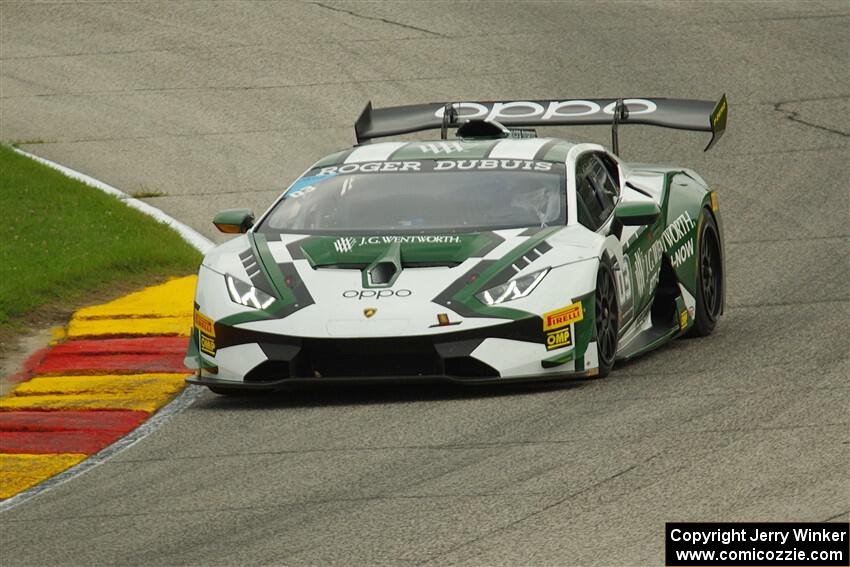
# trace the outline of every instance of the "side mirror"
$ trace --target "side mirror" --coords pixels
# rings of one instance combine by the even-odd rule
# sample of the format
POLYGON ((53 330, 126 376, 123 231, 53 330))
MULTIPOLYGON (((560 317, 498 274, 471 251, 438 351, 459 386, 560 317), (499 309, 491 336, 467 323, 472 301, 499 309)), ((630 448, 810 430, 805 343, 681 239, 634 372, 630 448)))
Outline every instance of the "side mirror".
POLYGON ((213 219, 213 223, 221 233, 235 234, 245 233, 254 225, 254 215, 252 211, 248 209, 229 209, 217 213, 213 219))
POLYGON ((647 201, 648 202, 628 202, 619 204, 616 208, 614 214, 619 223, 624 226, 642 226, 654 224, 660 216, 661 212, 656 203, 647 201))

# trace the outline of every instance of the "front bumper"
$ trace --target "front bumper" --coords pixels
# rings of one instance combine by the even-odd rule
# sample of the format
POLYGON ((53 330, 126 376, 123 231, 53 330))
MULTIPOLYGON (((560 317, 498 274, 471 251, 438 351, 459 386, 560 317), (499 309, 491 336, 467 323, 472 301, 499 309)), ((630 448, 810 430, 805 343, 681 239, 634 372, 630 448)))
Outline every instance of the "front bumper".
POLYGON ((589 325, 577 323, 570 328, 574 338, 572 347, 548 351, 540 317, 530 317, 516 321, 483 328, 449 332, 443 334, 399 337, 355 338, 312 338, 277 335, 216 324, 215 332, 219 346, 213 360, 205 356, 197 375, 186 379, 190 383, 220 388, 257 389, 273 389, 304 382, 395 382, 446 381, 469 384, 521 381, 538 381, 595 375, 596 368, 596 344, 590 341, 589 325))

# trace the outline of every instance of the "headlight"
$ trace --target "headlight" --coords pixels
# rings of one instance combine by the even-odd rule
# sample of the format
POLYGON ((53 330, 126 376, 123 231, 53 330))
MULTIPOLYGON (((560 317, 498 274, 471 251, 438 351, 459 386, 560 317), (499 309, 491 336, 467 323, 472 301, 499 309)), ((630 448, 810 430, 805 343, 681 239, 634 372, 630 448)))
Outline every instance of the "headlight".
POLYGON ((487 305, 496 305, 505 302, 522 298, 527 296, 531 293, 550 270, 550 267, 545 269, 517 278, 506 283, 489 289, 476 294, 476 298, 483 303, 487 305))
POLYGON ((256 288, 229 275, 225 276, 228 292, 232 301, 239 304, 257 309, 265 309, 274 302, 275 298, 264 292, 256 288))

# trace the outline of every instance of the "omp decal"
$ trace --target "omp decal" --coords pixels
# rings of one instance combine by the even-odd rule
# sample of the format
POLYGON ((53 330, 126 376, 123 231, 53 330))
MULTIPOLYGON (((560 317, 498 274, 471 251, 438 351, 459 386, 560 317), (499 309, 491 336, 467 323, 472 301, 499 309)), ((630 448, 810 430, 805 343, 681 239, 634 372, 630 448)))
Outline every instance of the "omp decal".
POLYGON ((546 333, 546 345, 547 351, 556 349, 572 345, 572 336, 570 326, 562 329, 546 333))
POLYGON ((214 321, 200 312, 197 308, 194 312, 194 326, 202 332, 212 337, 215 337, 214 321))
POLYGON ((548 331, 560 328, 569 324, 581 321, 583 318, 583 310, 581 300, 558 310, 548 312, 543 314, 543 330, 548 331))
POLYGON ((488 158, 493 159, 510 158, 518 160, 533 160, 541 148, 548 143, 548 139, 535 139, 517 140, 508 139, 498 142, 490 152, 488 158))
POLYGON ((688 321, 688 310, 682 310, 680 314, 680 329, 683 330, 687 327, 688 321))
POLYGON ((344 163, 348 164, 366 162, 372 162, 388 160, 393 153, 407 144, 407 142, 385 142, 374 144, 367 144, 358 147, 347 156, 344 163))
POLYGON ((200 331, 199 336, 199 345, 200 351, 204 353, 214 357, 216 354, 216 347, 214 338, 200 331))
POLYGON ((711 190, 710 197, 711 208, 713 212, 717 212, 719 208, 718 201, 718 197, 716 192, 711 190))

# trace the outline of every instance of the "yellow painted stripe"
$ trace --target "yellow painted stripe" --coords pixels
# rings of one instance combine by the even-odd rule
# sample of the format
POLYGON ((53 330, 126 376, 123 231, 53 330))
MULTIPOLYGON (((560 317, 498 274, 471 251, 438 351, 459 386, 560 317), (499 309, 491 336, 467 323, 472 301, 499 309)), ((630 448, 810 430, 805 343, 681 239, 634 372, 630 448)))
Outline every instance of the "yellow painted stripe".
POLYGON ((40 482, 73 466, 88 457, 84 454, 69 454, 46 454, 42 455, 20 454, 0 454, 0 499, 6 499, 40 482))
POLYGON ((74 320, 159 316, 160 317, 188 317, 191 322, 194 292, 197 276, 189 276, 169 280, 163 284, 152 286, 104 304, 81 309, 75 313, 74 320))
POLYGON ((50 347, 65 340, 67 335, 66 329, 64 327, 57 326, 50 328, 51 337, 49 343, 50 347))
MULTIPOLYGON (((192 326, 192 314, 191 309, 186 316, 177 317, 111 319, 80 319, 74 318, 69 325, 67 333, 68 337, 75 338, 110 335, 116 336, 123 335, 139 336, 164 335, 188 336, 192 326)), ((192 299, 189 297, 189 305, 192 306, 192 299)))
POLYGON ((19 410, 27 409, 34 410, 130 409, 152 412, 162 406, 183 389, 185 374, 153 374, 80 376, 38 377, 21 384, 8 396, 0 399, 0 411, 19 410))

